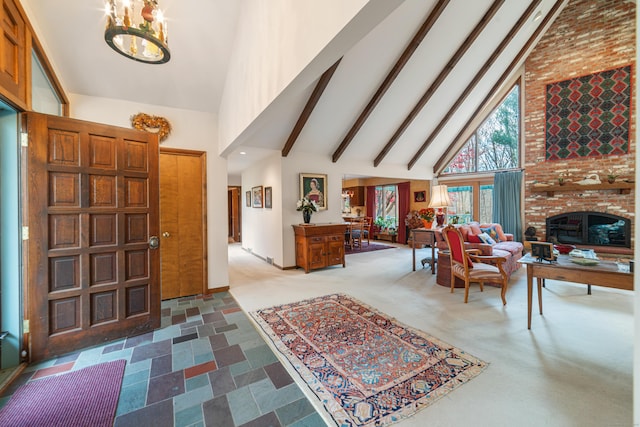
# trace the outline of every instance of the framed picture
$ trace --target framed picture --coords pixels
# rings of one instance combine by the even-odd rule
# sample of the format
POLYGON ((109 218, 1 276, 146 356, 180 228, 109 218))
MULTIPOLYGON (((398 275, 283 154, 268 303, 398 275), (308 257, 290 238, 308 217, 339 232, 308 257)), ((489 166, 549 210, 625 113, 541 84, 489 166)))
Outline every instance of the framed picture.
POLYGON ((252 187, 252 207, 257 208, 262 208, 263 206, 263 187, 261 186, 255 186, 257 187, 252 187))
POLYGON ((318 210, 327 210, 327 174, 318 174, 300 173, 300 194, 299 198, 301 199, 305 197, 315 202, 318 207, 318 210))
POLYGON ((245 194, 246 202, 246 207, 251 207, 251 202, 252 198, 251 195, 251 191, 246 191, 246 196, 245 194))
POLYGON ((272 207, 272 187, 265 187, 264 192, 264 207, 267 208, 271 209, 272 207))
POLYGON ((543 260, 550 261, 550 262, 555 260, 553 253, 553 244, 548 242, 531 242, 531 256, 537 260, 538 262, 542 262, 543 260))
POLYGON ((426 191, 416 191, 418 192, 414 192, 414 202, 425 202, 426 200, 426 191))

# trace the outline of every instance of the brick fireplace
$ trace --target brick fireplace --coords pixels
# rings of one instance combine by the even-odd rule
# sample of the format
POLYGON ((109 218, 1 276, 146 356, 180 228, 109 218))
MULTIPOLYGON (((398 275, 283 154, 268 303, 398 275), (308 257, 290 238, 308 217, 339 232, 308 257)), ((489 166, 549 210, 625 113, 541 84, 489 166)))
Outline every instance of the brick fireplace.
MULTIPOLYGON (((570 0, 569 4, 561 13, 531 53, 525 63, 524 86, 524 139, 525 143, 524 160, 524 229, 531 226, 536 228, 536 237, 542 241, 557 231, 548 229, 547 219, 579 212, 591 212, 605 218, 618 217, 624 220, 624 246, 612 246, 620 253, 631 252, 634 239, 635 204, 634 189, 625 194, 614 189, 601 188, 567 188, 550 194, 536 190, 534 184, 557 185, 560 174, 568 175, 574 183, 592 174, 597 174, 604 184, 609 169, 619 175, 618 180, 635 181, 635 143, 636 113, 632 108, 628 154, 593 157, 570 158, 556 161, 545 161, 545 129, 546 84, 552 83, 632 64, 632 82, 637 78, 635 59, 635 3, 606 0, 595 2, 587 0, 570 0)), ((593 246, 586 236, 590 228, 581 230, 587 241, 585 247, 593 246)), ((634 88, 633 101, 637 95, 634 88)))

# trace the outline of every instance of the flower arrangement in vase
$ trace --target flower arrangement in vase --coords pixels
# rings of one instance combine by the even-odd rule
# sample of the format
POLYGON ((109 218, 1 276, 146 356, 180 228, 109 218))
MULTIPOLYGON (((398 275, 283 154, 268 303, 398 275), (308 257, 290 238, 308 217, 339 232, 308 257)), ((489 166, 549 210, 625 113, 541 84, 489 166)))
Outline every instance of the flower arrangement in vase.
POLYGON ((311 223, 310 222, 312 212, 317 212, 317 206, 315 202, 305 197, 305 198, 297 201, 297 206, 296 211, 302 211, 303 215, 303 220, 305 224, 311 223))
POLYGON ((422 219, 424 224, 424 227, 429 229, 432 225, 435 217, 435 212, 434 208, 424 208, 419 210, 419 215, 422 219))

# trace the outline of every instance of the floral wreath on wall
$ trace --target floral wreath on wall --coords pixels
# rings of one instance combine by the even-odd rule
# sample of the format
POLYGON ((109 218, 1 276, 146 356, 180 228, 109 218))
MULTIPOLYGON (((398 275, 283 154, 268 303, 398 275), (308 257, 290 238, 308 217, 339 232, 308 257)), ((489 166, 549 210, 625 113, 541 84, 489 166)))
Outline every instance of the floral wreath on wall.
POLYGON ((171 131, 171 125, 167 119, 159 116, 153 116, 143 113, 139 113, 130 117, 131 119, 132 126, 136 129, 158 134, 160 142, 164 141, 169 135, 171 131))

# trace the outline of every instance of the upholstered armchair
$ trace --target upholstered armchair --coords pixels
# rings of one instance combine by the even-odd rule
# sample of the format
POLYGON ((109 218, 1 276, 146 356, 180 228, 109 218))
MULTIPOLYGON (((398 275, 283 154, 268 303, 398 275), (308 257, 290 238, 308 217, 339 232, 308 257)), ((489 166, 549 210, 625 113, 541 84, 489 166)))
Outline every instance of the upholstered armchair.
POLYGON ((454 292, 455 277, 457 277, 463 280, 465 285, 465 292, 464 303, 468 302, 469 287, 471 282, 479 283, 481 292, 483 290, 483 286, 486 282, 501 284, 501 296, 503 305, 506 305, 506 295, 509 277, 501 265, 507 260, 503 257, 495 256, 479 256, 480 251, 476 249, 469 249, 465 250, 464 240, 461 231, 450 225, 442 229, 442 233, 446 240, 450 251, 451 269, 451 292, 454 292))

